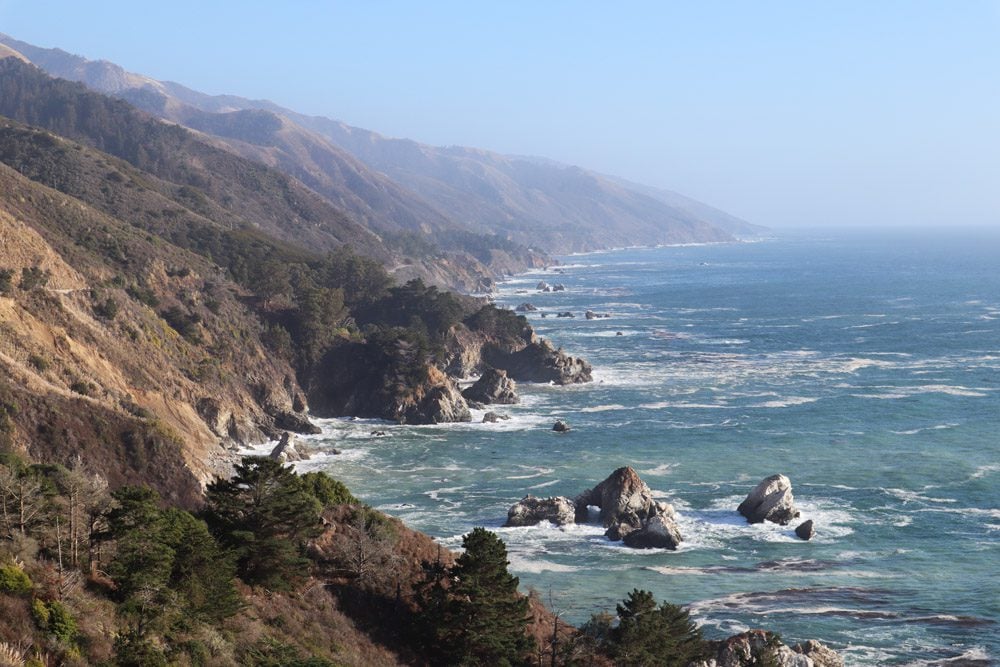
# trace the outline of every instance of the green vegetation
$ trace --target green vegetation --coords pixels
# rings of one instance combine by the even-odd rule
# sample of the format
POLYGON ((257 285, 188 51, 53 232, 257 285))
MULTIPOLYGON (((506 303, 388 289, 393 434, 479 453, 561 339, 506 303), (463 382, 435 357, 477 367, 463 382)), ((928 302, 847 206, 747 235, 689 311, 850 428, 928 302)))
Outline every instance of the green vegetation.
POLYGON ((30 593, 33 588, 33 584, 27 573, 21 568, 13 564, 0 566, 0 593, 7 593, 15 595, 24 595, 30 593))

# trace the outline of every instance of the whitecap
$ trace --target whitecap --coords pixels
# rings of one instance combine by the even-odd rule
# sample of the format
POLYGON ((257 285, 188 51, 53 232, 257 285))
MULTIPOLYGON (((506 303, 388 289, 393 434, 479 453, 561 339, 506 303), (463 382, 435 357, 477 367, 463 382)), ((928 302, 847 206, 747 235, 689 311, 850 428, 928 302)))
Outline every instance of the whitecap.
POLYGON ((582 408, 579 412, 588 413, 593 413, 617 410, 633 409, 620 404, 606 404, 595 406, 582 408))
POLYGON ((669 474, 679 465, 676 463, 664 463, 652 468, 640 470, 641 475, 660 476, 669 474))

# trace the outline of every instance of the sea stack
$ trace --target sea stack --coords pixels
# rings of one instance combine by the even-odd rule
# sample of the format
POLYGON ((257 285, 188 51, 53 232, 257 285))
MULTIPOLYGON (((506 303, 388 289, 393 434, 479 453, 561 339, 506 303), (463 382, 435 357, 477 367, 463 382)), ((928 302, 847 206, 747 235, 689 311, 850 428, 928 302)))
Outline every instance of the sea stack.
POLYGON ((780 474, 775 474, 764 479, 750 492, 746 498, 737 508, 738 512, 747 518, 748 523, 760 523, 768 521, 782 525, 786 525, 796 518, 800 516, 800 512, 794 507, 791 484, 789 478, 780 474))

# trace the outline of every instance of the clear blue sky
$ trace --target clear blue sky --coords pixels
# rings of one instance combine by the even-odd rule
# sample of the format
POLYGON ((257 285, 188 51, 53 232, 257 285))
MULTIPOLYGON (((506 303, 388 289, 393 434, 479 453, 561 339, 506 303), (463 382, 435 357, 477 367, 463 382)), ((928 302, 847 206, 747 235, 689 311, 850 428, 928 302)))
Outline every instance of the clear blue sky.
POLYGON ((173 0, 166 2, 0 0, 0 31, 40 46, 54 46, 208 92, 267 98, 300 111, 330 116, 386 134, 437 144, 471 145, 509 153, 540 155, 685 193, 758 223, 773 226, 812 224, 1000 224, 1000 0, 785 2, 750 1, 644 2, 477 1, 237 2, 173 0))

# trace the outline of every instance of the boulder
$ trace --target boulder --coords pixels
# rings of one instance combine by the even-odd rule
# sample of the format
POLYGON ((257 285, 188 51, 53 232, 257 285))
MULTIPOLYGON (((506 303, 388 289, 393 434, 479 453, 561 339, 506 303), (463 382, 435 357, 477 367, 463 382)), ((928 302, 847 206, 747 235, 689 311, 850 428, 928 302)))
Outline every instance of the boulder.
POLYGON ((548 521, 557 525, 564 525, 573 524, 575 520, 575 508, 573 502, 567 498, 563 497, 538 498, 528 495, 510 508, 505 526, 526 526, 535 525, 543 521, 548 521))
POLYGON ((537 307, 530 303, 525 302, 519 305, 515 309, 515 311, 520 312, 534 312, 538 310, 537 307))
POLYGON ((682 540, 678 526, 672 518, 673 513, 671 508, 670 516, 666 513, 649 518, 640 529, 629 532, 623 536, 623 541, 626 546, 637 548, 661 548, 675 550, 682 540))
POLYGON ((814 527, 813 520, 807 520, 796 527, 795 532, 796 536, 803 540, 810 540, 814 534, 814 527))
POLYGON ((552 428, 553 431, 558 432, 567 432, 571 430, 571 428, 568 423, 563 420, 556 420, 552 428))
POLYGON ((516 393, 516 384, 508 375, 506 371, 489 367, 474 384, 462 392, 463 398, 483 404, 514 404, 519 402, 519 398, 516 393))
POLYGON ((795 653, 803 655, 810 659, 814 667, 844 667, 844 662, 841 656, 833 650, 819 642, 815 640, 810 640, 795 645, 791 648, 795 653))
POLYGON ((559 318, 573 318, 575 317, 573 313, 569 311, 565 311, 557 314, 558 319, 559 318))
POLYGON ((587 310, 585 313, 585 318, 588 320, 592 320, 598 317, 598 316, 595 312, 591 310, 587 310))
POLYGON ((776 474, 764 479, 749 493, 747 497, 737 508, 739 513, 746 517, 749 523, 760 523, 766 520, 782 525, 786 525, 801 514, 794 506, 790 480, 784 475, 776 474))
POLYGON ((553 293, 554 292, 565 291, 566 287, 562 284, 555 284, 552 288, 553 293))
POLYGON ((550 287, 545 281, 541 281, 536 285, 536 289, 539 291, 550 291, 550 287))
POLYGON ((284 463, 289 463, 309 459, 309 454, 305 451, 300 451, 295 440, 287 430, 282 435, 278 443, 272 450, 268 456, 272 459, 284 463))

